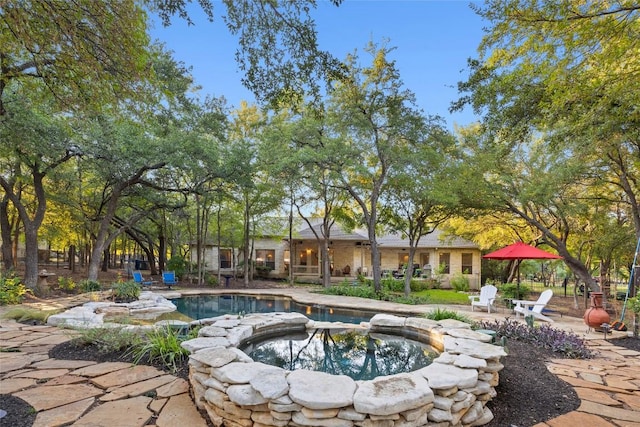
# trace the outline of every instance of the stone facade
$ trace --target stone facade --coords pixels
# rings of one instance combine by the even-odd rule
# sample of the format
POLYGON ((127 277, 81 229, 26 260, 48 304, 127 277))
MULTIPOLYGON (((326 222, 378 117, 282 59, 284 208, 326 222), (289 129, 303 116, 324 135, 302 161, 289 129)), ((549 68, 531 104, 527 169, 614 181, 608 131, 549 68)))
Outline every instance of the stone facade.
POLYGON ((206 410, 214 426, 253 427, 280 426, 350 427, 480 426, 489 422, 494 417, 486 405, 496 394, 494 388, 498 383, 500 370, 504 367, 499 360, 506 354, 503 348, 489 343, 492 337, 471 330, 468 324, 453 320, 433 321, 422 318, 407 318, 384 314, 375 315, 368 324, 363 324, 369 331, 401 335, 428 342, 443 353, 430 365, 414 372, 378 377, 369 381, 355 381, 348 377, 304 370, 289 371, 254 361, 237 348, 249 339, 258 340, 262 337, 325 327, 297 313, 250 314, 245 317, 224 316, 193 322, 202 325, 198 338, 184 342, 183 346, 190 351, 190 381, 197 407, 206 410))

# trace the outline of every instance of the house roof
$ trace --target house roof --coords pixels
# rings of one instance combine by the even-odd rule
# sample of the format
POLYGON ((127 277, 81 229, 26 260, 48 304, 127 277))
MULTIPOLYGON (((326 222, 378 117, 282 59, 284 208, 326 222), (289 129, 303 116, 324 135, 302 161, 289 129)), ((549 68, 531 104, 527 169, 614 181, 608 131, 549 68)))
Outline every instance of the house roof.
MULTIPOLYGON (((436 230, 433 232, 420 238, 418 245, 419 248, 436 248, 440 247, 444 248, 448 247, 453 248, 468 248, 479 249, 479 246, 472 241, 456 236, 447 235, 440 230, 436 230)), ((409 240, 397 234, 386 234, 378 237, 379 246, 383 248, 404 247, 409 247, 409 240)))
MULTIPOLYGON (((471 241, 455 236, 448 235, 437 229, 433 232, 420 238, 418 248, 458 248, 479 249, 478 245, 471 241)), ((335 241, 368 243, 368 232, 363 228, 346 231, 340 224, 335 223, 331 226, 330 235, 330 240, 335 241)), ((306 221, 298 219, 293 222, 294 230, 292 234, 295 240, 317 240, 313 230, 321 236, 320 228, 322 219, 317 217, 309 220, 311 227, 306 221)), ((288 240, 288 220, 280 218, 272 219, 261 224, 259 228, 263 237, 288 240)), ((380 248, 409 248, 409 240, 399 235, 401 234, 378 234, 377 239, 380 248)), ((216 246, 214 242, 207 241, 206 246, 216 246)))
MULTIPOLYGON (((442 247, 479 249, 478 245, 471 241, 457 236, 446 235, 443 231, 436 229, 435 231, 425 236, 421 236, 418 246, 420 248, 435 248, 442 247)), ((363 229, 357 229, 350 231, 346 231, 338 224, 334 223, 331 228, 330 233, 330 239, 334 241, 357 241, 366 242, 369 240, 367 231, 363 229)), ((409 240, 398 234, 391 234, 377 235, 378 246, 382 248, 405 248, 409 246, 409 240)), ((304 222, 305 227, 294 233, 294 238, 299 239, 316 239, 312 229, 304 222)), ((317 218, 317 223, 312 223, 313 227, 320 236, 320 218, 317 218)))

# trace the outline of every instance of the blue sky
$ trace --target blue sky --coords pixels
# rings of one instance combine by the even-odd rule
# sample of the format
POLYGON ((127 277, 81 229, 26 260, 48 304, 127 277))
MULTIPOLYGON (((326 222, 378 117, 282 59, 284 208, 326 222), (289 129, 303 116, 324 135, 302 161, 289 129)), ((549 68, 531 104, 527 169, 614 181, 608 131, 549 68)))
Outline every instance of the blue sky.
MULTIPOLYGON (((466 69, 467 58, 476 56, 476 49, 483 35, 483 22, 471 9, 468 1, 392 0, 346 0, 337 8, 325 0, 318 0, 319 6, 313 14, 316 21, 320 48, 329 51, 340 59, 357 50, 366 66, 368 58, 362 49, 371 41, 378 43, 388 39, 388 45, 395 48, 391 56, 395 61, 405 86, 416 94, 418 104, 426 113, 443 116, 450 128, 455 124, 466 125, 476 120, 470 110, 453 114, 448 113, 449 104, 458 98, 456 83, 467 76, 466 69)), ((170 27, 165 28, 158 24, 151 31, 151 36, 165 43, 176 59, 191 67, 196 83, 202 87, 201 95, 225 96, 230 106, 237 107, 242 100, 254 101, 253 95, 243 87, 240 81, 242 76, 235 61, 234 55, 238 41, 229 34, 221 18, 209 23, 197 7, 191 7, 191 17, 196 25, 190 26, 176 17, 170 27)), ((214 1, 214 13, 219 14, 225 10, 219 1, 214 1)))

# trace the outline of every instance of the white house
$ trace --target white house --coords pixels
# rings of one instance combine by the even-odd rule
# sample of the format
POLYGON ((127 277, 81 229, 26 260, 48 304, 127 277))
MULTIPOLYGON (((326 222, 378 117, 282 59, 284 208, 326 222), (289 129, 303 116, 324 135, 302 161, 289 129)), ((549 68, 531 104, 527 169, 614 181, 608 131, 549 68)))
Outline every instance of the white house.
MULTIPOLYGON (((311 228, 305 223, 294 224, 293 239, 289 245, 288 231, 282 230, 276 233, 263 233, 263 237, 254 239, 252 258, 257 266, 268 267, 270 278, 287 278, 291 267, 295 278, 300 280, 319 281, 321 274, 321 242, 317 240, 311 228)), ((414 266, 421 269, 421 276, 427 277, 438 272, 443 281, 443 287, 447 287, 451 277, 459 273, 468 277, 471 289, 478 289, 480 284, 481 262, 481 251, 475 243, 458 237, 446 236, 437 229, 435 232, 421 238, 414 259, 414 266)), ((365 230, 346 231, 335 223, 331 229, 329 241, 329 252, 332 280, 340 281, 347 277, 354 277, 358 275, 371 276, 371 258, 369 241, 365 230)), ((408 264, 409 242, 398 235, 380 235, 378 241, 381 257, 381 268, 384 274, 400 271, 408 264)), ((207 270, 217 273, 218 269, 224 274, 231 274, 242 261, 242 254, 239 249, 221 248, 207 243, 205 251, 205 263, 207 270)), ((315 219, 312 223, 316 229, 319 225, 320 219, 315 219)), ((191 253, 196 253, 193 246, 191 253)))

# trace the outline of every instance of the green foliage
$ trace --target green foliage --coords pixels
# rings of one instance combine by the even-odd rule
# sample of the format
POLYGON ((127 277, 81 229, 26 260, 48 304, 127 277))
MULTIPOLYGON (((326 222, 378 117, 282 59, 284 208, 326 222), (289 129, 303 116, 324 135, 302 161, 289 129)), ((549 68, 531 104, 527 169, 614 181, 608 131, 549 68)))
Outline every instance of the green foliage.
POLYGON ((629 298, 627 302, 627 306, 630 310, 634 312, 635 315, 640 315, 640 296, 635 296, 637 297, 629 298))
POLYGON ((509 299, 527 299, 531 293, 531 289, 527 286, 523 284, 520 284, 519 289, 519 296, 518 293, 518 287, 516 283, 506 283, 498 287, 502 298, 509 299))
POLYGON ((451 319, 461 321, 467 323, 474 323, 467 316, 456 311, 446 309, 436 308, 436 309, 428 312, 423 315, 425 318, 438 321, 438 320, 451 319))
POLYGON ((139 344, 141 340, 140 335, 132 331, 126 330, 122 328, 91 328, 89 329, 82 329, 74 332, 75 337, 72 342, 79 347, 92 345, 97 347, 100 352, 105 353, 127 350, 139 344))
POLYGON ((218 280, 216 276, 207 272, 205 275, 204 279, 206 284, 211 287, 215 287, 218 286, 218 280))
POLYGON ((87 279, 82 281, 79 284, 79 288, 83 293, 92 292, 96 292, 101 291, 101 286, 99 282, 97 281, 87 279))
POLYGON ((442 282, 436 278, 428 278, 430 279, 423 280, 424 285, 426 290, 427 289, 440 289, 442 282))
POLYGON ((480 322, 480 328, 496 331, 496 339, 502 338, 519 340, 540 347, 545 348, 569 358, 582 359, 592 358, 594 354, 586 345, 584 340, 574 333, 562 330, 556 329, 546 323, 539 326, 533 326, 513 320, 506 319, 505 321, 480 322))
POLYGON ((336 286, 332 286, 328 288, 324 288, 318 292, 323 294, 334 295, 341 295, 380 300, 388 300, 388 295, 384 290, 377 294, 375 290, 372 286, 359 286, 350 284, 346 281, 336 286))
POLYGON ((450 283, 454 290, 458 292, 469 292, 469 281, 468 277, 460 273, 457 273, 450 279, 450 283))
POLYGON ((116 301, 121 302, 130 302, 136 300, 140 296, 141 290, 139 285, 133 281, 127 281, 121 282, 115 284, 112 289, 113 293, 113 297, 116 301))
POLYGON ((412 305, 429 304, 430 300, 428 296, 424 296, 410 295, 408 297, 403 295, 390 295, 388 298, 389 301, 402 304, 412 305))
POLYGON ((19 322, 30 322, 34 321, 38 322, 45 323, 50 315, 57 313, 60 310, 42 310, 23 307, 15 307, 10 309, 2 315, 2 318, 9 319, 13 319, 19 322))
POLYGON ((24 296, 29 290, 25 285, 21 283, 20 278, 15 276, 10 277, 0 276, 0 305, 9 305, 21 303, 24 296))
POLYGON ((272 271, 272 268, 267 266, 259 265, 255 265, 255 273, 258 278, 267 278, 269 275, 270 271, 272 271))
MULTIPOLYGON (((403 293, 405 284, 404 279, 398 279, 391 277, 385 277, 381 279, 381 287, 386 290, 390 292, 403 293)), ((433 284, 431 281, 414 279, 412 278, 410 282, 410 286, 411 292, 419 292, 430 288, 433 284)))
POLYGON ((68 293, 72 293, 76 291, 77 285, 71 277, 69 277, 59 276, 57 282, 57 289, 64 292, 68 293))
POLYGON ((166 268, 167 271, 174 271, 177 278, 182 278, 187 270, 189 266, 189 262, 183 257, 178 255, 176 255, 167 261, 166 268))
POLYGON ((182 339, 179 336, 178 332, 169 326, 159 328, 155 328, 144 336, 143 340, 132 347, 131 351, 134 357, 134 363, 139 363, 144 360, 151 362, 161 362, 174 373, 178 370, 178 364, 188 357, 189 352, 181 346, 182 339))

